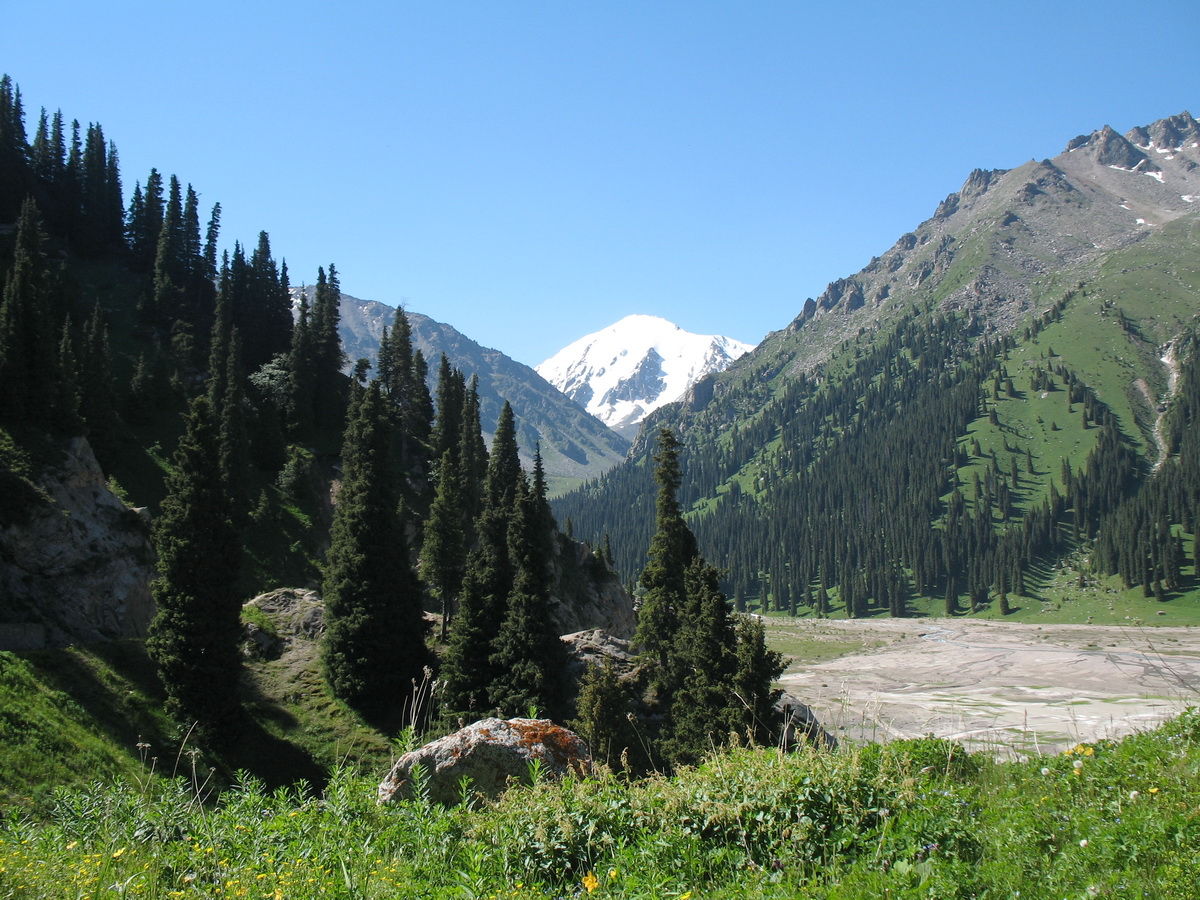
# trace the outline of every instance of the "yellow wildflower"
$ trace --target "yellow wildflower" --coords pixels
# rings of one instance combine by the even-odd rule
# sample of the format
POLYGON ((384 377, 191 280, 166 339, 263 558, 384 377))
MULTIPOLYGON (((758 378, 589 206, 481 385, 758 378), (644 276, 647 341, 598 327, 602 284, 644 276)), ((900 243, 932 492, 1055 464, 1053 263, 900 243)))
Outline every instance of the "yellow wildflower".
POLYGON ((599 880, 591 870, 584 877, 582 881, 583 887, 587 890, 590 895, 599 885, 599 880))

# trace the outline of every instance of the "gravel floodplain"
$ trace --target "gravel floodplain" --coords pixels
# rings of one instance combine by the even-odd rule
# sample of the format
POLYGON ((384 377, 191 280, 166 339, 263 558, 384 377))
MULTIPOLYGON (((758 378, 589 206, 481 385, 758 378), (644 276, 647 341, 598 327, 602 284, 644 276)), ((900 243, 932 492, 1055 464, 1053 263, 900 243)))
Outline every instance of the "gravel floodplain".
POLYGON ((960 741, 974 749, 1013 754, 1053 753, 1078 743, 1118 737, 1154 726, 1185 708, 1200 704, 1200 628, 1146 628, 1082 625, 1037 625, 949 619, 793 620, 797 639, 862 644, 864 649, 818 662, 793 661, 780 680, 786 689, 809 704, 829 731, 852 742, 933 735, 960 741))

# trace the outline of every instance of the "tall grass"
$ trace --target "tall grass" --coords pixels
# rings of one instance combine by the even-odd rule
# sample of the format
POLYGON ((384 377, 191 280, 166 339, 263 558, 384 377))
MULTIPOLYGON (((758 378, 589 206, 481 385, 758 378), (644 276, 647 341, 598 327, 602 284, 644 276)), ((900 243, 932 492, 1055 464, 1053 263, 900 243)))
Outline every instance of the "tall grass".
POLYGON ((0 896, 25 898, 182 897, 274 898, 519 897, 594 897, 1029 898, 1139 897, 1195 900, 1200 871, 1200 713, 1190 710, 1161 728, 1120 741, 1075 746, 1066 755, 1001 762, 934 738, 852 748, 831 754, 734 748, 672 778, 627 781, 612 775, 514 787, 496 803, 443 808, 422 800, 377 805, 376 776, 340 769, 320 795, 302 786, 271 791, 247 776, 213 802, 205 798, 202 776, 131 779, 58 793, 52 815, 42 822, 11 814, 0 828, 0 896))

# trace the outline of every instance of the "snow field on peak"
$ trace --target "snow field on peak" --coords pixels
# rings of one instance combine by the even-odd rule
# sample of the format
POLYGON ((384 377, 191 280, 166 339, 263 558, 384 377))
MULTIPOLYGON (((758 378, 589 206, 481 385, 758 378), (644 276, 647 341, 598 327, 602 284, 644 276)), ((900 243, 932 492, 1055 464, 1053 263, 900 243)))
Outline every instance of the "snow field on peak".
POLYGON ((735 359, 752 349, 752 345, 722 336, 693 334, 662 318, 648 315, 630 315, 606 328, 580 338, 536 367, 539 374, 610 426, 633 426, 653 410, 680 397, 698 380, 711 372, 723 370, 735 359))

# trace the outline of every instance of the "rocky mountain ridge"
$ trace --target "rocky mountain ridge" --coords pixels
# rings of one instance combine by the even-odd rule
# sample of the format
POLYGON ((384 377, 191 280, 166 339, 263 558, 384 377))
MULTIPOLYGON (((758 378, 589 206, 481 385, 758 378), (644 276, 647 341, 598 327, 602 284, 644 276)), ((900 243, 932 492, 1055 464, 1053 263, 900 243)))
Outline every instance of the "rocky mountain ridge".
POLYGON ((800 313, 787 328, 766 337, 758 355, 786 351, 792 371, 809 371, 825 360, 840 341, 911 302, 932 300, 937 306, 978 313, 991 331, 1004 332, 1024 314, 1041 305, 1051 283, 1066 285, 1087 276, 1109 253, 1135 244, 1171 221, 1200 213, 1200 124, 1186 111, 1121 135, 1108 126, 1073 139, 1054 159, 1032 160, 1013 169, 973 170, 959 191, 949 194, 930 217, 854 275, 833 280, 819 297, 806 300, 800 313), (791 340, 803 329, 806 333, 802 341, 791 340))
MULTIPOLYGON (((478 375, 481 406, 481 424, 486 440, 490 441, 505 399, 511 404, 516 420, 518 442, 525 466, 531 465, 534 448, 540 446, 547 475, 553 478, 575 481, 598 476, 620 462, 628 451, 628 441, 579 408, 531 368, 517 362, 499 351, 482 346, 453 327, 416 312, 407 311, 414 349, 420 349, 430 368, 430 390, 434 390, 440 356, 445 353, 451 365, 463 371, 467 378, 478 375)), ((396 310, 382 303, 341 294, 339 331, 349 363, 361 358, 376 360, 382 329, 393 324, 396 310)))

